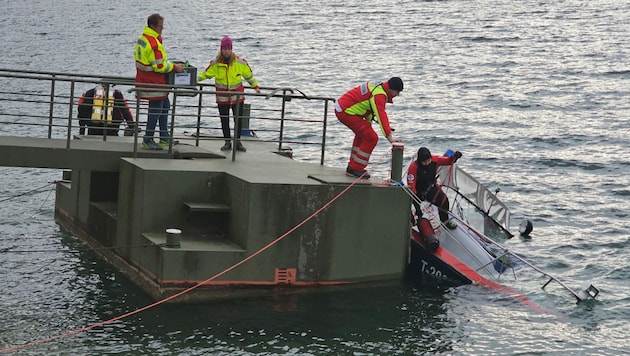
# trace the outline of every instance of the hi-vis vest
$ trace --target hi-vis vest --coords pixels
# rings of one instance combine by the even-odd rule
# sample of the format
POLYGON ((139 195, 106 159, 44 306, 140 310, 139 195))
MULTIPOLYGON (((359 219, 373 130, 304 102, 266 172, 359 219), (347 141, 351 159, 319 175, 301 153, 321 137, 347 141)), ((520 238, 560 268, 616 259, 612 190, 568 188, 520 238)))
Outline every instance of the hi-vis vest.
POLYGON ((380 84, 373 86, 366 82, 354 88, 347 92, 335 102, 335 110, 339 112, 345 112, 346 114, 359 116, 369 122, 376 121, 379 125, 384 136, 386 137, 391 133, 388 118, 381 118, 381 115, 386 116, 385 112, 380 113, 374 98, 378 95, 384 95, 386 102, 391 102, 388 95, 383 86, 385 84, 380 84))
POLYGON ((111 123, 113 117, 114 97, 114 90, 110 88, 108 98, 104 99, 106 93, 106 89, 100 85, 99 87, 95 88, 93 100, 92 109, 91 120, 96 123, 100 123, 104 122, 108 124, 111 123))
MULTIPOLYGON (((222 92, 231 92, 244 93, 243 79, 248 82, 253 89, 260 85, 255 78, 249 65, 245 58, 235 56, 235 59, 229 64, 212 60, 206 68, 204 72, 199 73, 197 77, 197 82, 212 78, 214 78, 216 90, 222 92)), ((242 95, 216 93, 216 100, 217 104, 235 104, 238 98, 241 103, 246 98, 242 95)))

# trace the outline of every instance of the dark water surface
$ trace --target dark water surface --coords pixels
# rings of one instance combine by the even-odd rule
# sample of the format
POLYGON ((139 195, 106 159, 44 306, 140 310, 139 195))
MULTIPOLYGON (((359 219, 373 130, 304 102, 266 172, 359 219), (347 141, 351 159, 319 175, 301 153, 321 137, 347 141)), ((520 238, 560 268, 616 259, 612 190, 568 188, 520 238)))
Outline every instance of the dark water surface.
MULTIPOLYGON (((297 88, 309 94, 335 97, 365 80, 378 82, 397 74, 405 80, 405 90, 388 109, 397 136, 405 139, 407 159, 423 144, 437 153, 452 147, 465 153, 459 164, 492 189, 501 187, 500 197, 512 208, 514 228, 524 217, 534 221, 533 239, 515 238, 505 243, 575 288, 588 279, 602 290, 597 300, 575 305, 558 290, 530 297, 559 312, 557 316, 541 314, 485 288, 470 286, 441 291, 394 282, 388 285, 318 293, 192 305, 164 305, 101 327, 17 351, 21 354, 124 354, 239 355, 260 354, 403 355, 432 353, 455 354, 615 354, 630 352, 630 265, 629 261, 630 156, 627 152, 630 110, 630 1, 624 0, 507 1, 285 1, 179 2, 154 1, 152 7, 127 0, 105 4, 80 1, 2 1, 5 15, 0 21, 5 48, 0 67, 8 68, 133 76, 133 45, 150 13, 158 12, 166 17, 164 39, 169 56, 203 67, 216 53, 223 34, 234 38, 234 51, 248 59, 261 85, 297 88)), ((122 315, 151 303, 147 296, 72 236, 62 234, 53 217, 54 195, 50 182, 60 178, 60 171, 0 167, 0 349, 56 336, 122 315), (36 193, 19 195, 41 187, 36 193)), ((326 165, 345 167, 352 137, 344 126, 334 121, 329 127, 326 165)), ((374 176, 389 176, 388 144, 381 138, 369 168, 374 176)), ((308 148, 294 148, 296 159, 316 162, 320 158, 308 148)), ((292 134, 309 136, 311 128, 303 127, 292 134)), ((0 127, 0 136, 15 134, 10 127, 0 127)), ((11 82, 2 81, 2 89, 11 88, 11 82)))

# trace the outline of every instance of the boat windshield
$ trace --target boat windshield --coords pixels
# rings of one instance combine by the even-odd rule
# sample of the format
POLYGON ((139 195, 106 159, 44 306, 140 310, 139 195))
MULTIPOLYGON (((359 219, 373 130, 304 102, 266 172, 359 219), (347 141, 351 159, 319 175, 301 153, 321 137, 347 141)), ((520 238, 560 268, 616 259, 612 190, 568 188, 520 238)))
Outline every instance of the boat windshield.
POLYGON ((513 236, 509 231, 510 212, 507 206, 497 198, 495 194, 489 190, 475 178, 456 165, 450 166, 441 166, 438 170, 438 179, 443 187, 451 202, 451 211, 456 214, 470 226, 491 238, 509 238, 513 236))

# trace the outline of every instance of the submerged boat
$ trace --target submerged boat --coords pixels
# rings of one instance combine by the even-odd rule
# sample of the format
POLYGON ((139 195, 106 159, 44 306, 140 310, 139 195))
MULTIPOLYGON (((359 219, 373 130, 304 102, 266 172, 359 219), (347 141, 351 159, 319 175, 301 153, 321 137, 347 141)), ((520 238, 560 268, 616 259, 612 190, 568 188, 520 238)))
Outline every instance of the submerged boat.
MULTIPOLYGON (((412 208, 412 213, 420 218, 420 223, 414 224, 411 230, 411 249, 409 269, 410 274, 415 282, 455 286, 470 284, 481 285, 525 300, 522 289, 535 284, 544 289, 553 282, 565 290, 579 302, 588 299, 594 299, 600 291, 588 281, 583 283, 578 290, 574 290, 554 276, 537 267, 521 255, 501 245, 500 242, 511 238, 515 235, 510 232, 510 211, 506 205, 497 198, 498 189, 493 193, 459 166, 455 164, 451 166, 441 166, 438 170, 438 181, 450 202, 449 216, 457 222, 456 227, 450 229, 440 222, 436 205, 423 201, 418 201, 422 214, 417 214, 412 208)), ((524 220, 519 227, 519 234, 526 236, 533 230, 532 221, 524 220)), ((409 190, 412 199, 417 199, 409 190)))

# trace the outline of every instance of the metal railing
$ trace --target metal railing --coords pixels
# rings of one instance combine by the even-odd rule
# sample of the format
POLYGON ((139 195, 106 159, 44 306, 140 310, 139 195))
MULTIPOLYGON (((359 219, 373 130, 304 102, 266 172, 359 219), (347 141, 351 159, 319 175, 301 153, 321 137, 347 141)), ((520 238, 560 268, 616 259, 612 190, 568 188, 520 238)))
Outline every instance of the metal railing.
MULTIPOLYGON (((148 111, 147 101, 136 99, 135 94, 142 89, 135 87, 134 78, 10 69, 0 69, 0 136, 16 136, 66 139, 66 149, 71 149, 73 139, 80 131, 78 112, 79 100, 84 92, 100 84, 109 84, 107 90, 112 87, 119 90, 126 96, 127 104, 134 117, 136 129, 134 133, 134 153, 137 153, 139 133, 145 128, 148 111)), ((327 97, 309 96, 298 90, 290 88, 261 87, 261 94, 249 89, 238 95, 238 99, 245 98, 251 103, 242 117, 238 117, 244 138, 254 136, 257 141, 277 143, 278 153, 289 149, 285 144, 319 147, 320 164, 324 164, 329 105, 336 99, 327 97), (255 129, 249 126, 255 123, 255 129)), ((171 100, 169 116, 169 135, 174 139, 191 141, 197 146, 204 140, 224 141, 214 95, 224 93, 215 89, 214 85, 200 83, 190 86, 153 85, 149 91, 159 90, 169 93, 171 100)), ((102 127, 101 134, 103 141, 107 141, 109 136, 118 134, 119 126, 109 125, 112 127, 102 127)), ((232 140, 236 140, 238 125, 233 125, 232 140)), ((232 159, 236 159, 233 151, 232 159)))

